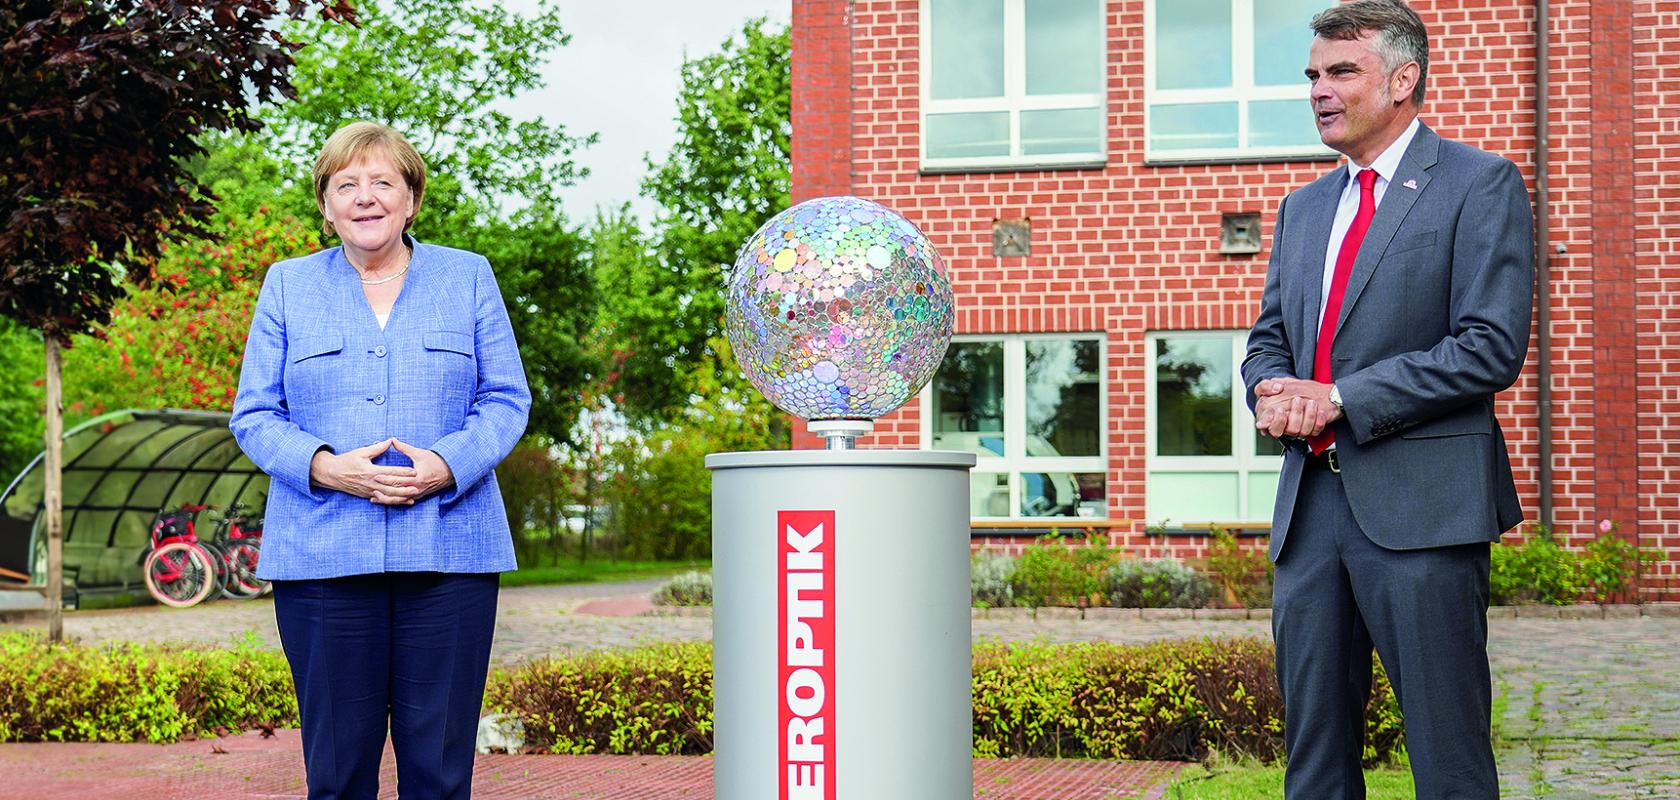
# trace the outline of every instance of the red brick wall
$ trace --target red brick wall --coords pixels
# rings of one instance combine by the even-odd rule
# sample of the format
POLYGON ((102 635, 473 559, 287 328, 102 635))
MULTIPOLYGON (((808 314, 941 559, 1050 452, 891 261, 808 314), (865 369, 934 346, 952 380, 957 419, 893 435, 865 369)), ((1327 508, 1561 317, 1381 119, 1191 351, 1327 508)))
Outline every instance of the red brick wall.
MULTIPOLYGON (((1202 538, 1144 536, 1144 333, 1152 329, 1248 328, 1256 311, 1269 251, 1248 257, 1217 254, 1221 212, 1261 212, 1267 243, 1280 198, 1334 166, 1330 163, 1143 166, 1143 0, 1109 0, 1107 5, 1109 130, 1106 168, 954 175, 920 175, 918 0, 856 0, 811 6, 850 8, 850 191, 896 208, 923 228, 946 257, 958 296, 960 333, 1100 331, 1106 334, 1110 516, 1137 522, 1112 529, 1113 542, 1155 554, 1191 555, 1202 538), (1001 259, 990 256, 990 225, 996 216, 1033 219, 1033 256, 1001 259)), ((1578 544, 1592 537, 1596 519, 1617 519, 1623 532, 1680 553, 1680 448, 1675 420, 1680 418, 1680 325, 1680 254, 1666 217, 1680 210, 1680 107, 1665 102, 1680 86, 1680 0, 1577 0, 1552 3, 1551 179, 1552 243, 1569 249, 1552 263, 1554 482, 1557 527, 1578 544)), ((1507 0, 1413 0, 1432 33, 1432 61, 1424 120, 1445 136, 1505 155, 1534 181, 1534 8, 1507 0)), ((1538 516, 1538 376, 1531 359, 1518 382, 1498 402, 1528 518, 1538 516)), ((878 423, 872 446, 919 447, 918 403, 878 423)), ((803 130, 795 118, 795 195, 828 179, 801 167, 797 154, 803 130)), ((1669 561, 1660 568, 1662 595, 1680 597, 1680 563, 1669 561)), ((795 4, 796 108, 802 36, 795 4)))
MULTIPOLYGON (((1630 362, 1636 369, 1637 440, 1637 484, 1620 488, 1629 502, 1618 505, 1624 535, 1637 531, 1644 546, 1661 548, 1673 555, 1645 582, 1648 596, 1655 590, 1672 597, 1680 592, 1680 505, 1680 242, 1673 221, 1680 212, 1680 175, 1674 168, 1680 161, 1680 105, 1672 100, 1680 85, 1680 1, 1646 0, 1632 4, 1631 73, 1632 182, 1629 193, 1635 212, 1629 218, 1634 248, 1633 335, 1605 362, 1625 371, 1630 362)), ((1612 95, 1604 95, 1605 103, 1616 103, 1612 95)))

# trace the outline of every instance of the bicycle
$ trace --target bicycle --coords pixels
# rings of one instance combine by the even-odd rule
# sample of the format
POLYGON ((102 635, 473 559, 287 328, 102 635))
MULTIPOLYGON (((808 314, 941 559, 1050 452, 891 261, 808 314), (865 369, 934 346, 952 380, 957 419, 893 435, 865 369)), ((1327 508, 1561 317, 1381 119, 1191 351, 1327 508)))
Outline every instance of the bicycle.
POLYGON ((257 598, 271 589, 269 582, 255 576, 259 560, 263 518, 252 513, 242 504, 236 502, 227 509, 215 529, 211 542, 220 550, 227 578, 222 587, 223 596, 233 599, 245 600, 257 598))
POLYGON ((222 585, 223 577, 217 568, 222 556, 199 540, 195 532, 196 515, 208 506, 186 504, 177 509, 160 510, 154 518, 150 534, 150 548, 143 555, 143 575, 149 593, 161 604, 175 608, 186 608, 202 602, 222 585))

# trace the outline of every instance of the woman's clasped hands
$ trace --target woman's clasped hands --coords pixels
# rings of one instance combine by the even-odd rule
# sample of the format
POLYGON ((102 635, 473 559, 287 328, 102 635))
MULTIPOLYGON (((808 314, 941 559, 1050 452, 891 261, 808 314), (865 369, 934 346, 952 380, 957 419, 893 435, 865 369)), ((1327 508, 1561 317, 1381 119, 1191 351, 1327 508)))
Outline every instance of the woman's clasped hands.
POLYGON ((369 499, 372 503, 388 505, 409 505, 451 484, 454 480, 452 471, 443 458, 433 451, 412 446, 392 438, 339 454, 324 449, 316 452, 310 464, 310 482, 322 487, 369 499), (373 459, 393 448, 410 458, 413 467, 375 465, 373 459))

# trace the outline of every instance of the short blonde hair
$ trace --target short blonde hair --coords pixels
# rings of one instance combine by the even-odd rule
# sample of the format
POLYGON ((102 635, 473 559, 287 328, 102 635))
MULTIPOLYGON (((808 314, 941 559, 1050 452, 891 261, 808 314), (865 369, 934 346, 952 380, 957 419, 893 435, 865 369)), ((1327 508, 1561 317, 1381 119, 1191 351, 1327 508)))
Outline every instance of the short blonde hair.
POLYGON ((414 213, 404 223, 404 231, 408 230, 419 210, 424 193, 426 178, 425 163, 417 150, 399 132, 385 125, 366 121, 350 123, 337 130, 327 139, 313 167, 314 194, 318 209, 323 214, 323 230, 329 236, 337 234, 334 228, 325 218, 326 209, 324 199, 328 179, 335 173, 354 163, 368 153, 378 151, 391 160, 414 196, 414 213))

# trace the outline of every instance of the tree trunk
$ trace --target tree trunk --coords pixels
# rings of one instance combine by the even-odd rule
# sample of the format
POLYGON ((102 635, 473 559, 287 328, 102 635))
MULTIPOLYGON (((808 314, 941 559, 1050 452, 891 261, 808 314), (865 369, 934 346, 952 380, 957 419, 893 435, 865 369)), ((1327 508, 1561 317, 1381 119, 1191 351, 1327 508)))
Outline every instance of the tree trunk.
POLYGON ((63 463, 62 434, 63 426, 60 344, 54 333, 48 332, 45 338, 46 372, 45 381, 46 394, 45 457, 45 505, 48 561, 47 568, 46 603, 48 611, 48 640, 54 642, 61 641, 63 636, 63 570, 62 557, 63 535, 63 463))

